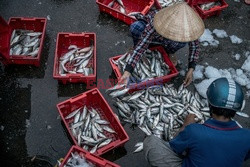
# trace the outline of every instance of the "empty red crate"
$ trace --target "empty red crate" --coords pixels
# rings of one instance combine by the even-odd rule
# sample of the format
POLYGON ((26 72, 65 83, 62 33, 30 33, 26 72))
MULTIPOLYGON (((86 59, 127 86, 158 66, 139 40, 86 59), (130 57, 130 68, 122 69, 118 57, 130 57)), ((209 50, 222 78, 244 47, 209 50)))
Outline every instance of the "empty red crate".
POLYGON ((47 20, 46 18, 36 18, 16 17, 11 17, 9 20, 8 25, 2 17, 0 17, 0 55, 1 53, 0 59, 5 65, 12 64, 18 64, 29 65, 40 66, 41 53, 42 51, 45 33, 46 24, 47 20), (35 57, 28 56, 22 55, 10 55, 10 41, 11 35, 14 29, 32 30, 35 32, 42 32, 42 34, 40 40, 40 45, 38 55, 35 57))
MULTIPOLYGON (((162 84, 171 80, 171 78, 172 78, 178 75, 178 71, 177 70, 169 58, 163 47, 159 46, 155 47, 149 49, 151 50, 155 50, 159 51, 162 55, 165 63, 169 66, 170 70, 170 74, 161 77, 157 77, 151 80, 146 81, 135 84, 130 85, 130 92, 148 87, 153 85, 157 85, 162 84)), ((114 64, 112 60, 116 60, 120 58, 121 55, 120 55, 118 56, 117 56, 110 58, 109 59, 111 66, 117 78, 119 78, 123 75, 122 74, 117 65, 114 64)))
POLYGON ((128 14, 132 12, 139 12, 144 15, 147 13, 154 4, 154 0, 122 0, 123 3, 125 7, 126 13, 127 14, 124 14, 120 12, 118 3, 116 1, 115 3, 113 7, 114 8, 108 7, 108 5, 109 3, 113 1, 114 0, 96 0, 97 5, 98 3, 99 9, 100 11, 105 12, 122 21, 130 25, 131 24, 135 21, 135 18, 127 15, 128 14))
POLYGON ((205 19, 211 16, 217 15, 218 16, 221 12, 224 9, 228 7, 228 4, 224 1, 226 0, 219 0, 219 1, 221 5, 222 6, 216 6, 208 10, 202 10, 199 4, 198 5, 194 5, 194 7, 202 19, 205 19))
POLYGON ((94 154, 101 155, 111 150, 116 147, 124 145, 129 139, 128 135, 124 129, 108 104, 97 88, 93 89, 88 91, 58 104, 57 108, 64 123, 75 145, 77 145, 77 142, 71 132, 69 125, 73 120, 74 119, 65 119, 66 116, 73 111, 82 107, 85 105, 89 108, 92 107, 97 110, 101 117, 101 119, 104 119, 110 122, 110 127, 116 131, 116 134, 106 133, 105 135, 112 139, 111 143, 105 146, 98 149, 94 154))
MULTIPOLYGON (((58 33, 57 38, 55 56, 54 60, 54 64, 53 77, 64 84, 69 83, 91 83, 96 82, 96 34, 94 33, 58 33), (82 74, 69 74, 69 73, 61 75, 59 73, 59 58, 69 51, 68 48, 71 45, 75 45, 80 48, 89 47, 87 46, 94 45, 94 48, 93 55, 88 65, 93 67, 94 73, 88 76, 86 76, 82 74)), ((68 63, 64 66, 68 69, 72 69, 73 65, 69 63, 68 63)))
POLYGON ((67 162, 70 157, 71 157, 71 153, 73 153, 77 152, 81 157, 85 157, 85 159, 89 162, 90 162, 97 167, 120 167, 120 166, 116 164, 104 159, 100 157, 90 153, 76 146, 72 146, 71 148, 64 159, 60 166, 60 167, 64 167, 64 166, 67 162))

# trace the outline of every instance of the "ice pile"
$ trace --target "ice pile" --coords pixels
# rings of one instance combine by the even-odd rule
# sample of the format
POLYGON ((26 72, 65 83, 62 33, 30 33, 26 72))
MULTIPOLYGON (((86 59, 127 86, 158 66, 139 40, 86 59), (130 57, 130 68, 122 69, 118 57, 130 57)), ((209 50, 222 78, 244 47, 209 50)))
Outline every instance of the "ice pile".
POLYGON ((199 40, 202 44, 203 46, 207 46, 209 45, 214 46, 218 46, 219 42, 218 40, 215 40, 213 36, 211 31, 209 29, 205 29, 204 33, 202 35, 199 39, 199 40))
POLYGON ((231 35, 230 38, 232 43, 234 44, 238 44, 242 43, 243 40, 234 35, 231 35))
POLYGON ((238 61, 240 58, 241 57, 240 54, 237 54, 233 55, 233 58, 236 58, 234 59, 238 61))
POLYGON ((245 86, 249 93, 250 91, 250 52, 246 52, 245 55, 247 58, 243 64, 241 68, 237 69, 232 68, 224 69, 218 69, 214 67, 210 66, 206 66, 206 67, 201 65, 197 65, 194 72, 193 73, 193 80, 202 79, 204 78, 205 75, 205 77, 206 78, 199 83, 194 85, 199 93, 202 97, 206 98, 206 92, 209 85, 216 79, 222 77, 230 78, 234 80, 242 86, 245 86))
POLYGON ((223 38, 228 37, 227 33, 223 30, 214 29, 213 32, 216 36, 216 37, 221 38, 223 38))
MULTIPOLYGON (((214 33, 217 38, 224 38, 228 37, 228 35, 225 30, 214 29, 212 32, 208 29, 205 29, 204 33, 202 35, 199 39, 199 40, 203 46, 209 46, 207 45, 216 46, 216 48, 219 44, 219 41, 213 38, 215 37, 213 35, 214 33)), ((229 36, 232 43, 234 44, 238 44, 242 43, 243 40, 234 35, 230 35, 232 36, 229 36)))

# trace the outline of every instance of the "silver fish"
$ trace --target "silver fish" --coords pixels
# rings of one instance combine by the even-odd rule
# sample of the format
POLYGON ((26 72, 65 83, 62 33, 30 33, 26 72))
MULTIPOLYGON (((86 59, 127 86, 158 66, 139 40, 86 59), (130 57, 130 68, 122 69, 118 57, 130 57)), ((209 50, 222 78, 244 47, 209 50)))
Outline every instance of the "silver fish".
POLYGON ((243 112, 237 111, 239 112, 236 112, 237 115, 247 118, 249 118, 249 115, 243 112))
POLYGON ((138 142, 140 143, 136 143, 135 147, 137 147, 137 149, 133 152, 135 153, 139 152, 143 150, 143 142, 138 142))

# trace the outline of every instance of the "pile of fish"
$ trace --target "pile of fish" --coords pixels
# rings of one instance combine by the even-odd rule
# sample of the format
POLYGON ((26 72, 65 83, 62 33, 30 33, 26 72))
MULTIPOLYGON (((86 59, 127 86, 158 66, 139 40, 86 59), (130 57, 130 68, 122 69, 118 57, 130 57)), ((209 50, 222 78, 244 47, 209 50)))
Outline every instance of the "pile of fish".
POLYGON ((68 48, 69 51, 59 58, 59 74, 61 75, 65 75, 66 73, 75 74, 79 73, 84 75, 87 76, 88 76, 94 73, 93 67, 89 65, 90 60, 93 58, 94 48, 94 46, 91 46, 83 48, 79 48, 75 45, 70 45, 68 48), (66 68, 66 64, 68 68, 66 68))
POLYGON ((84 107, 78 109, 72 112, 64 118, 67 120, 71 119, 73 121, 69 125, 72 134, 75 138, 77 142, 78 145, 84 149, 90 151, 90 153, 95 153, 97 149, 109 144, 112 140, 112 138, 106 136, 110 134, 116 134, 116 132, 111 128, 109 126, 110 123, 108 121, 101 119, 101 118, 96 109, 92 108, 88 109, 85 105, 84 107))
POLYGON ((217 2, 212 2, 204 4, 201 4, 200 7, 202 10, 209 10, 214 7, 217 6, 221 6, 221 4, 218 0, 217 2))
POLYGON ((76 151, 75 153, 71 153, 71 157, 69 158, 67 162, 64 166, 65 167, 95 167, 95 165, 94 165, 90 162, 89 162, 84 158, 86 157, 80 156, 76 151))
POLYGON ((179 2, 184 2, 184 0, 158 0, 158 1, 162 8, 164 8, 175 4, 179 2))
MULTIPOLYGON (((136 83, 153 79, 156 77, 164 76, 170 73, 170 71, 169 67, 163 60, 163 58, 160 52, 156 50, 152 51, 151 50, 147 50, 139 61, 136 65, 132 74, 131 73, 130 82, 132 83, 136 83)), ((122 73, 124 72, 126 65, 132 54, 126 53, 119 58, 120 59, 114 60, 113 59, 113 63, 116 64, 122 73)))
POLYGON ((40 44, 40 37, 42 33, 43 32, 35 32, 31 30, 26 30, 16 29, 14 30, 13 30, 10 41, 10 55, 23 55, 28 56, 35 57, 38 55, 40 44))
MULTIPOLYGON (((180 129, 186 116, 189 114, 195 114, 198 122, 202 123, 210 117, 209 109, 207 106, 206 100, 200 98, 199 94, 197 92, 193 93, 189 91, 182 85, 177 90, 171 85, 164 85, 152 86, 144 90, 138 91, 131 94, 126 94, 120 93, 115 100, 115 105, 117 106, 118 112, 121 117, 123 121, 136 125, 147 135, 151 135, 152 134, 158 137, 167 141, 171 140, 179 129, 180 129)), ((111 91, 122 91, 125 89, 120 89, 118 90, 108 90, 111 91)))

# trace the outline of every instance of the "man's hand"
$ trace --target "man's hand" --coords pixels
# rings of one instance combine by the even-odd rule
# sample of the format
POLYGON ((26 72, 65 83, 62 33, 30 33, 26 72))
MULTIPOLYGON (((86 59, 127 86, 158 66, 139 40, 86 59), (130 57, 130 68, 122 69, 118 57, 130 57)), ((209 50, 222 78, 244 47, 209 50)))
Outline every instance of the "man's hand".
POLYGON ((187 115, 184 121, 183 126, 178 130, 180 131, 176 132, 177 133, 173 136, 175 137, 182 131, 184 130, 187 125, 194 123, 196 123, 195 118, 196 118, 195 114, 191 114, 187 115))
POLYGON ((130 72, 126 71, 125 71, 121 78, 119 79, 118 84, 123 84, 127 86, 129 80, 130 74, 131 76, 130 72))
POLYGON ((193 123, 197 123, 196 122, 195 120, 196 116, 195 114, 191 114, 187 115, 184 121, 183 127, 184 126, 186 126, 193 123))
POLYGON ((187 72, 185 80, 183 81, 184 85, 184 87, 186 87, 192 82, 193 78, 193 73, 194 69, 193 68, 189 68, 188 72, 187 72))

